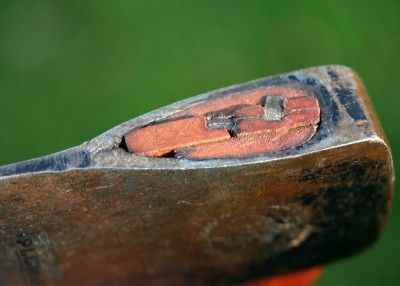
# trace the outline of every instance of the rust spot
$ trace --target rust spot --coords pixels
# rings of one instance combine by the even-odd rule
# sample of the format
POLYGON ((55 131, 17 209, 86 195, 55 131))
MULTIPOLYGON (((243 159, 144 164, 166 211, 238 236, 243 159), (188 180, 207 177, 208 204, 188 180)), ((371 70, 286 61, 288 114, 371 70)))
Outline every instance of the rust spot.
POLYGON ((136 154, 156 157, 169 156, 177 158, 204 159, 238 157, 243 157, 278 151, 294 147, 307 141, 315 134, 320 115, 319 101, 304 90, 286 87, 271 87, 257 89, 228 96, 223 98, 203 102, 185 110, 177 113, 166 121, 154 124, 133 130, 125 136, 126 145, 129 151, 136 154))

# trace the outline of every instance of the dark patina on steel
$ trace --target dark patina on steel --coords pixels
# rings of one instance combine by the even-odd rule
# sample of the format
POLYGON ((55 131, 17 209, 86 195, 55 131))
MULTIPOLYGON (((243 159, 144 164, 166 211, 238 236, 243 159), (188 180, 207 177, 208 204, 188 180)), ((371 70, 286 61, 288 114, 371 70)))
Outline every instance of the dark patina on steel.
POLYGON ((390 150, 360 79, 351 69, 341 66, 322 66, 261 79, 203 94, 165 107, 126 122, 79 146, 41 158, 0 167, 0 283, 17 285, 126 284, 176 285, 233 284, 295 271, 322 264, 357 252, 372 244, 381 233, 387 219, 392 194, 394 177, 390 150), (287 99, 290 92, 302 94, 304 102, 298 102, 301 117, 284 124, 296 104, 287 99), (196 139, 181 132, 181 126, 197 126, 196 139), (162 128, 168 124, 177 130, 177 140, 162 128), (153 141, 162 137, 165 144, 153 141), (244 99, 248 94, 257 100, 244 99))

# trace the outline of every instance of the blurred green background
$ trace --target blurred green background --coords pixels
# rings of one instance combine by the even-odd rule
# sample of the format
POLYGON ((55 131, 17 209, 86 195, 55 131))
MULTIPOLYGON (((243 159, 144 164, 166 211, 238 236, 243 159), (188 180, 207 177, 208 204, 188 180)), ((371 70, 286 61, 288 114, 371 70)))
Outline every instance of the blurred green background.
MULTIPOLYGON (((392 147, 395 163, 400 162, 400 95, 398 91, 400 57, 400 1, 232 1, 86 1, 0 0, 0 165, 46 154, 79 144, 124 121, 156 108, 203 92, 265 76, 311 66, 334 63, 352 67, 363 77, 392 147)), ((398 246, 400 239, 400 201, 395 197, 390 223, 382 238, 374 247, 358 256, 329 265, 318 285, 400 285, 400 255, 398 246)))

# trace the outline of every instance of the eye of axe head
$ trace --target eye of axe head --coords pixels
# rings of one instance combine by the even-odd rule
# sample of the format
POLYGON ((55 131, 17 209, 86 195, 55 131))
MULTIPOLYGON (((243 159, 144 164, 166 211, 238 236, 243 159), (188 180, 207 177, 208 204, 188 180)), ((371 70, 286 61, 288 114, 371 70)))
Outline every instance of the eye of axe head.
MULTIPOLYGON (((5 284, 110 284, 121 283, 171 285, 235 284, 289 273, 316 266, 359 252, 373 243, 381 233, 387 219, 393 188, 393 166, 390 150, 360 79, 351 69, 340 66, 321 66, 261 79, 203 94, 165 107, 128 121, 79 146, 41 158, 0 167, 0 277, 5 284)), ((273 285, 277 278, 272 278, 267 285, 273 285)))

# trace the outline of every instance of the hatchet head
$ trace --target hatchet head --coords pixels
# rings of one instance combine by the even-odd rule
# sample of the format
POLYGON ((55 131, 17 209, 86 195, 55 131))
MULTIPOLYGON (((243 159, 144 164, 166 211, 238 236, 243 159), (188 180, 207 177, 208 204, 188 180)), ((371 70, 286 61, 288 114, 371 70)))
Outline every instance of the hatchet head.
POLYGON ((282 274, 325 263, 357 252, 372 244, 379 236, 387 219, 394 181, 391 153, 378 121, 360 79, 351 69, 341 66, 322 66, 265 78, 203 94, 165 107, 128 121, 79 146, 41 158, 0 167, 0 277, 5 284, 105 284, 122 283, 167 285, 202 284, 232 284, 282 274))

